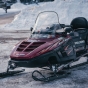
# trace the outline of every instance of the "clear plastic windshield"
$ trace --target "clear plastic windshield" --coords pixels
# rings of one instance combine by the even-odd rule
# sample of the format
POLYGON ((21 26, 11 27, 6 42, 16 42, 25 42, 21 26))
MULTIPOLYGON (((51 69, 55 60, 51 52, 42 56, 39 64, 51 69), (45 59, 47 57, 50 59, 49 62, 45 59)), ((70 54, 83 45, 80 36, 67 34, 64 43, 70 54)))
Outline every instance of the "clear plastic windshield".
POLYGON ((33 29, 31 37, 34 38, 48 38, 55 37, 55 31, 56 31, 54 27, 54 24, 59 24, 58 21, 58 17, 57 13, 53 12, 43 12, 39 14, 36 21, 35 25, 33 29))

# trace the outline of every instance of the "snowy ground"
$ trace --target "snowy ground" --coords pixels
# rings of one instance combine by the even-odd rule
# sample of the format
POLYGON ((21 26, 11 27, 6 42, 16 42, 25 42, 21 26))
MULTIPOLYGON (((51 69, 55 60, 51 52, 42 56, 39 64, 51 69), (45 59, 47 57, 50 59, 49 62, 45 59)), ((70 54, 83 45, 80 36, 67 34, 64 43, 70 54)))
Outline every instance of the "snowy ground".
MULTIPOLYGON (((25 6, 21 4, 20 7, 24 7, 25 8, 20 9, 18 6, 20 5, 15 5, 11 7, 14 9, 9 10, 8 13, 12 13, 14 12, 21 11, 20 14, 18 14, 12 22, 5 25, 4 26, 0 25, 1 29, 0 27, 0 72, 3 71, 7 70, 6 69, 9 58, 9 56, 11 52, 14 45, 23 39, 28 37, 29 35, 29 28, 34 25, 34 21, 38 13, 45 10, 53 10, 57 12, 58 12, 60 18, 60 22, 63 23, 70 23, 71 20, 75 17, 79 16, 83 16, 87 18, 88 20, 88 13, 87 15, 88 5, 88 0, 55 0, 55 2, 42 3, 38 5, 32 4, 34 5, 27 6, 25 7, 25 6), (22 10, 23 9, 25 10, 22 10)), ((36 70, 34 69, 26 69, 26 73, 17 76, 5 78, 4 79, 0 78, 0 88, 88 88, 88 65, 84 65, 86 66, 82 66, 75 69, 73 69, 72 73, 67 77, 66 78, 58 79, 54 81, 47 83, 41 82, 37 82, 32 79, 31 75, 33 70, 36 70)), ((0 15, 2 15, 4 14, 4 10, 0 9, 0 15)), ((20 4, 19 2, 18 4, 20 4)), ((47 74, 47 71, 46 72, 47 74)))
POLYGON ((19 12, 20 14, 20 11, 16 11, 16 12, 9 13, 1 15, 0 16, 0 26, 5 25, 9 23, 11 23, 14 18, 14 16, 18 14, 19 12))
MULTIPOLYGON (((52 81, 48 83, 41 82, 37 82, 33 80, 31 74, 32 76, 32 71, 36 69, 26 69, 26 72, 23 74, 11 77, 5 78, 4 79, 0 78, 0 88, 13 88, 11 87, 16 88, 87 88, 88 86, 88 65, 84 65, 86 66, 77 67, 79 68, 73 69, 73 70, 69 76, 65 78, 54 80, 56 81, 52 81)), ((5 71, 7 66, 7 63, 9 58, 10 52, 11 52, 14 45, 19 41, 27 37, 28 37, 29 34, 28 31, 24 31, 20 30, 19 32, 17 31, 0 31, 1 35, 0 36, 0 72, 5 71)), ((46 73, 48 72, 47 70, 46 73)))

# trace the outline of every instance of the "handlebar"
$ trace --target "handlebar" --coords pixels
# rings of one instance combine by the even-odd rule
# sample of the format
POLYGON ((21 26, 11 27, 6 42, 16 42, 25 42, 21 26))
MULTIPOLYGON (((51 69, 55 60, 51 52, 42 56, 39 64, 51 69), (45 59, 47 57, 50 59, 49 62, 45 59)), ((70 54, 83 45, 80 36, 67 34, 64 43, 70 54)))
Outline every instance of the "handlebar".
POLYGON ((65 25, 65 27, 73 27, 70 25, 65 25))
POLYGON ((68 27, 72 27, 72 25, 70 25, 60 24, 62 28, 68 27))

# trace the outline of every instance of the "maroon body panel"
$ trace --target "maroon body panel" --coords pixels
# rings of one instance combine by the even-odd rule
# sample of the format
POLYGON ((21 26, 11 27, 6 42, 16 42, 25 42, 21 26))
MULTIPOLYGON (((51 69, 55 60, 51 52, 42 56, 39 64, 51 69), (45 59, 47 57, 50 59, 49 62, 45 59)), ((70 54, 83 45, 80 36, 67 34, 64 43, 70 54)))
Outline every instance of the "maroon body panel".
POLYGON ((40 55, 48 52, 54 49, 56 48, 54 47, 57 47, 60 42, 64 40, 62 39, 59 40, 58 38, 51 38, 49 39, 35 39, 37 40, 33 39, 27 39, 23 41, 20 43, 19 42, 17 46, 16 44, 16 46, 13 50, 10 56, 11 58, 20 59, 30 59, 40 55))

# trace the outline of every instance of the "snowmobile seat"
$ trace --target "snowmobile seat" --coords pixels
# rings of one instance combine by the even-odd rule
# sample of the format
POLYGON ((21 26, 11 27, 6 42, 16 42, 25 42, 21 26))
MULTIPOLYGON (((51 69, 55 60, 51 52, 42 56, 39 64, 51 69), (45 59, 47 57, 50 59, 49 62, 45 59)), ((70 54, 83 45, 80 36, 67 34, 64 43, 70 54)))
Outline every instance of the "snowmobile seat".
POLYGON ((76 17, 78 18, 74 18, 71 23, 70 26, 71 24, 74 31, 79 33, 80 38, 81 38, 86 41, 87 41, 86 38, 87 40, 88 32, 88 20, 87 22, 86 18, 82 17, 76 17))
POLYGON ((71 23, 70 26, 71 24, 73 29, 84 28, 88 28, 88 23, 86 19, 87 18, 81 17, 76 17, 78 18, 74 18, 71 23))

